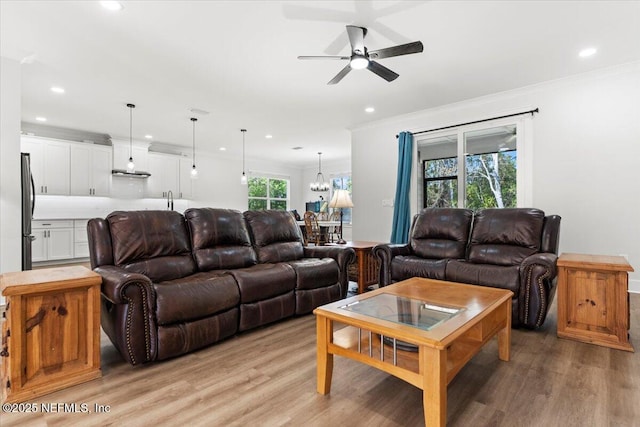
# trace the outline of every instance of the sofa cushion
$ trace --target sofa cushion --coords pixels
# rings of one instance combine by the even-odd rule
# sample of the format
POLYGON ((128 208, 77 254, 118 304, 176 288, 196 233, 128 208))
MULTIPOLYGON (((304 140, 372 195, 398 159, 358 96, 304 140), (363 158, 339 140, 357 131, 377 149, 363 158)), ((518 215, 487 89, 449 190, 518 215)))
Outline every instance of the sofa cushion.
POLYGON ((183 217, 180 213, 173 211, 117 211, 112 213, 106 218, 110 228, 113 251, 113 258, 114 264, 121 267, 130 272, 140 273, 145 275, 155 282, 170 280, 190 275, 196 271, 196 267, 192 257, 188 231, 183 217))
POLYGON ((253 245, 260 263, 275 263, 296 260, 303 257, 303 242, 300 229, 291 213, 286 211, 263 210, 261 211, 247 211, 243 214, 246 220, 253 245))
POLYGON ((395 282, 414 277, 421 277, 433 279, 444 280, 445 276, 446 259, 427 259, 411 255, 409 256, 397 256, 392 259, 391 266, 391 281, 395 282))
POLYGON ((527 257, 539 251, 541 240, 541 234, 544 221, 544 212, 537 209, 519 208, 511 209, 482 209, 475 214, 468 256, 468 260, 477 263, 500 265, 518 265, 527 257))
POLYGON ((287 263, 292 267, 296 274, 296 290, 303 289, 314 289, 329 286, 339 283, 339 271, 337 263, 333 258, 306 258, 295 261, 291 261, 287 263))
POLYGON ((180 322, 185 322, 207 317, 230 309, 238 305, 240 298, 238 287, 232 276, 218 272, 201 272, 182 278, 153 284, 156 295, 156 316, 158 325, 167 325, 180 322))
POLYGON ((435 259, 452 258, 464 258, 473 216, 473 211, 466 209, 442 208, 428 208, 422 210, 416 217, 412 226, 410 244, 413 253, 419 257, 435 259))
POLYGON ((229 274, 235 278, 240 292, 240 303, 242 304, 265 300, 292 291, 295 287, 296 282, 294 269, 289 265, 283 263, 279 264, 259 264, 248 268, 242 269, 230 270, 229 274))
POLYGON ((249 236, 242 213, 236 210, 205 208, 193 208, 185 211, 185 216, 190 232, 193 255, 199 270, 203 271, 242 268, 257 264, 256 255, 251 244, 249 236))
POLYGON ((446 280, 455 282, 495 287, 511 290, 517 296, 520 285, 519 266, 503 266, 487 264, 477 264, 462 260, 450 260, 446 266, 446 280))

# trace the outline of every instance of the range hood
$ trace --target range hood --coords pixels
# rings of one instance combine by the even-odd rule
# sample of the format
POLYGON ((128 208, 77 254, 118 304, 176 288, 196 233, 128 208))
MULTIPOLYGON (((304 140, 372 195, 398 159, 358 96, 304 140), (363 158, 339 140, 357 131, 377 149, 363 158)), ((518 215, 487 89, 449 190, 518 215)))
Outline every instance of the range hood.
POLYGON ((125 169, 112 169, 112 175, 115 176, 120 176, 138 178, 147 178, 151 176, 152 175, 148 172, 140 171, 136 171, 132 172, 125 169))

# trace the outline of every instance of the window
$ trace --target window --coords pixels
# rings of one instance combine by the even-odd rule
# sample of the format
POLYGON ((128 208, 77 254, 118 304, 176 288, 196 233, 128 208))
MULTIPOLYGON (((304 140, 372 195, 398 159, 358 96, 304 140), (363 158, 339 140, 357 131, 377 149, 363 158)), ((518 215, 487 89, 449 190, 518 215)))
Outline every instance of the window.
MULTIPOLYGON (((348 191, 351 197, 352 191, 352 181, 350 175, 344 174, 346 175, 341 175, 332 177, 331 180, 332 190, 340 189, 344 189, 348 191)), ((352 208, 342 208, 343 216, 343 222, 351 224, 352 220, 352 208)), ((335 209, 338 211, 341 209, 335 209)))
POLYGON ((518 164, 517 123, 501 126, 451 133, 418 141, 418 154, 422 163, 423 183, 421 187, 423 207, 455 207, 462 206, 472 209, 489 208, 493 207, 502 208, 518 206, 518 164))
POLYGON ((281 178, 259 177, 250 177, 248 180, 248 210, 264 210, 268 209, 275 210, 288 210, 289 200, 289 180, 281 178))

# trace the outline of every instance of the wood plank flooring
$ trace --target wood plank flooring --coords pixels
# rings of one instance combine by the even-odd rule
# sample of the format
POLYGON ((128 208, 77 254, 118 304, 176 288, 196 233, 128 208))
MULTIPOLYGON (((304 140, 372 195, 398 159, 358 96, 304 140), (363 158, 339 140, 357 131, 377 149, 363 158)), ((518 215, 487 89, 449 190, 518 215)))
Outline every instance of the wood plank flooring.
MULTIPOLYGON (((246 333, 205 349, 173 360, 140 367, 132 367, 124 362, 103 333, 102 340, 102 378, 33 400, 37 413, 0 413, 2 426, 318 426, 420 426, 424 424, 421 391, 407 383, 374 369, 336 356, 331 393, 327 396, 316 394, 315 361, 315 318, 310 314, 246 333), (75 412, 69 412, 73 407, 54 406, 59 412, 42 413, 42 404, 76 404, 75 412), (95 413, 95 405, 109 408, 109 412, 95 413), (83 413, 83 403, 91 413, 83 413)), ((512 357, 510 362, 500 362, 497 357, 497 343, 495 338, 461 371, 448 387, 448 426, 640 426, 640 294, 631 294, 631 341, 637 352, 632 353, 556 338, 556 303, 541 331, 514 330, 512 336, 512 357)))

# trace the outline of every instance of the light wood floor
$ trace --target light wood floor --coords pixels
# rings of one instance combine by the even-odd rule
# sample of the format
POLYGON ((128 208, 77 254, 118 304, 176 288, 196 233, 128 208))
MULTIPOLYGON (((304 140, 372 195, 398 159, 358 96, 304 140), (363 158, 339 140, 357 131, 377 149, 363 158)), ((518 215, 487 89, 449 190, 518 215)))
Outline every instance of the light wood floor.
MULTIPOLYGON (((241 335, 195 353, 162 363, 134 368, 124 362, 104 335, 102 343, 102 378, 37 399, 34 403, 86 403, 92 412, 95 404, 109 406, 110 413, 1 414, 1 426, 83 426, 98 425, 145 426, 423 426, 422 391, 400 380, 369 367, 339 357, 335 357, 334 374, 331 395, 323 396, 316 393, 315 370, 315 318, 311 315, 289 320, 241 335)), ((513 330, 512 339, 512 360, 507 362, 498 361, 496 341, 491 342, 461 371, 448 388, 448 426, 640 426, 640 295, 631 295, 631 339, 638 353, 630 353, 556 338, 555 303, 542 331, 513 330)))

